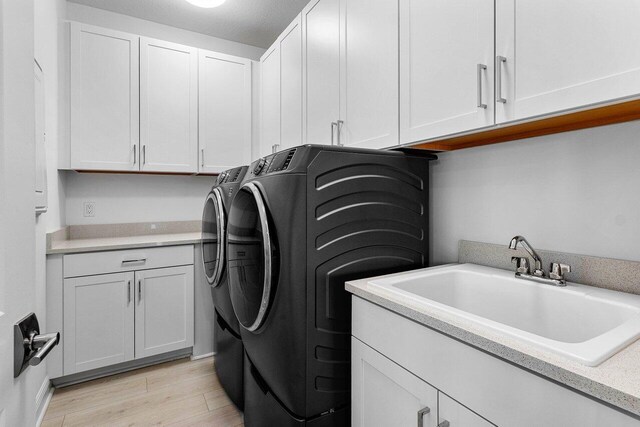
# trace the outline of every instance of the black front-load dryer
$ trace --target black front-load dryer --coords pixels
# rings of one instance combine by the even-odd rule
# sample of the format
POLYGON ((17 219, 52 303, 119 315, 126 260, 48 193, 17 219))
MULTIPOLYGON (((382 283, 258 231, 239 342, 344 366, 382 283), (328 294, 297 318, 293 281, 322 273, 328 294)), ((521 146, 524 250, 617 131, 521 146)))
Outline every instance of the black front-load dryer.
POLYGON ((214 340, 216 352, 215 361, 216 371, 221 384, 232 401, 241 409, 243 408, 244 393, 243 388, 243 348, 238 321, 233 311, 229 294, 225 252, 226 248, 226 235, 227 213, 232 200, 246 173, 248 167, 244 166, 221 173, 206 200, 203 213, 202 230, 202 256, 205 275, 210 286, 215 312, 214 340))
POLYGON ((233 308, 240 323, 245 352, 245 422, 247 426, 333 426, 349 424, 351 303, 349 294, 343 289, 345 281, 424 267, 428 258, 428 214, 427 210, 428 164, 435 156, 414 156, 396 152, 355 149, 326 146, 301 146, 265 157, 253 163, 229 210, 227 233, 229 288, 233 308))

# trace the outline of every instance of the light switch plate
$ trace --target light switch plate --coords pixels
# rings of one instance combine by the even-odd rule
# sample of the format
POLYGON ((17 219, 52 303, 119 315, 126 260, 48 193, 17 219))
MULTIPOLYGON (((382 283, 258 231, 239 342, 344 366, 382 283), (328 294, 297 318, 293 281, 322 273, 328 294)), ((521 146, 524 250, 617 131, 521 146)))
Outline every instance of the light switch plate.
POLYGON ((95 215, 95 202, 84 202, 83 209, 83 216, 86 217, 94 217, 95 215))

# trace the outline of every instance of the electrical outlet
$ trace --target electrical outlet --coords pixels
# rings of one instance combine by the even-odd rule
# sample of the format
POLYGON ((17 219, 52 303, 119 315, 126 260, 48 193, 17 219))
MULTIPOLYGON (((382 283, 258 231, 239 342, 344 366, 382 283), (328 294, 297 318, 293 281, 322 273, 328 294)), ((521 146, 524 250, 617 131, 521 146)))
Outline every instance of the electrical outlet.
POLYGON ((84 202, 84 206, 83 213, 84 217, 94 217, 95 215, 95 202, 84 202))

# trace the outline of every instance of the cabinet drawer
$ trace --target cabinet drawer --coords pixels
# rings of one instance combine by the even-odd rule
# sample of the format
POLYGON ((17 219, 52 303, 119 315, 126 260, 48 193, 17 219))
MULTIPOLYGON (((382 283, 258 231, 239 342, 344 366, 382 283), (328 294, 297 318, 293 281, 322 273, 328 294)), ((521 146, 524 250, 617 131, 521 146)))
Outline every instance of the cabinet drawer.
POLYGON ((194 260, 194 249, 193 245, 175 246, 99 252, 65 255, 63 259, 63 272, 65 278, 119 272, 193 264, 194 260))

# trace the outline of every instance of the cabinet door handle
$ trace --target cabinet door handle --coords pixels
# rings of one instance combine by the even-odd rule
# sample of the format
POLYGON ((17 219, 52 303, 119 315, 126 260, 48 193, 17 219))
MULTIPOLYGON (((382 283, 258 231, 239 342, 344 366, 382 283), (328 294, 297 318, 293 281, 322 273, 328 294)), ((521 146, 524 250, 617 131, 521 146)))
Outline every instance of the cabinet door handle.
POLYGON ((272 153, 276 153, 278 150, 280 146, 280 144, 275 144, 273 145, 272 146, 272 153))
POLYGON ((487 66, 483 64, 477 64, 477 107, 485 109, 487 108, 487 104, 482 102, 483 98, 483 93, 482 89, 483 85, 483 71, 487 69, 487 66))
POLYGON ((138 302, 139 304, 142 298, 141 285, 142 280, 140 278, 138 281, 138 302))
POLYGON ((204 148, 202 148, 201 151, 201 167, 204 167, 205 158, 204 155, 204 148))
POLYGON ((446 420, 444 420, 440 423, 439 423, 437 427, 450 427, 450 422, 446 420))
POLYGON ((343 146, 343 144, 341 142, 341 134, 342 126, 344 123, 344 121, 342 120, 338 120, 337 123, 337 146, 343 146))
POLYGON ((496 101, 502 103, 506 103, 507 99, 502 96, 502 65, 507 62, 507 58, 503 56, 497 56, 496 59, 496 101))
POLYGON ((332 147, 334 145, 334 141, 335 131, 337 127, 337 123, 335 122, 331 122, 331 143, 332 147))
POLYGON ((417 414, 417 426, 420 427, 424 427, 424 418, 423 420, 424 415, 430 413, 431 409, 428 407, 424 407, 424 408, 418 411, 417 414))
POLYGON ((145 165, 146 163, 146 144, 142 146, 143 151, 142 154, 142 164, 145 165))
POLYGON ((127 296, 127 305, 131 303, 131 280, 128 281, 127 296))
POLYGON ((124 265, 134 264, 141 263, 145 263, 147 259, 148 258, 140 258, 136 259, 131 259, 123 260, 122 263, 124 265))
POLYGON ((137 162, 137 144, 134 144, 133 147, 133 165, 135 166, 137 162))

